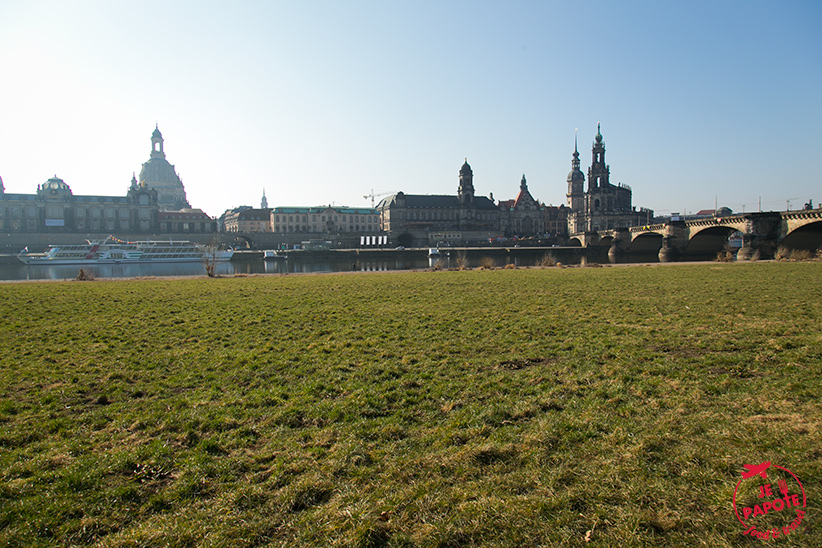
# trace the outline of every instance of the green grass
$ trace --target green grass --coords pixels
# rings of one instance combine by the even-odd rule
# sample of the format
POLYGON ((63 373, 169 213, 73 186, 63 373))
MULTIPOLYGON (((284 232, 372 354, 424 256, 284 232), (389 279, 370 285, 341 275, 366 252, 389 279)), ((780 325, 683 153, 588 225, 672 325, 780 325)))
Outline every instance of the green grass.
POLYGON ((791 469, 806 484, 809 513, 797 534, 770 542, 782 546, 819 546, 822 463, 822 263, 755 263, 632 267, 422 272, 245 278, 1 284, 0 297, 0 546, 342 546, 361 547, 570 546, 598 546, 760 546, 762 541, 743 536, 730 506, 742 464, 769 460, 791 469))

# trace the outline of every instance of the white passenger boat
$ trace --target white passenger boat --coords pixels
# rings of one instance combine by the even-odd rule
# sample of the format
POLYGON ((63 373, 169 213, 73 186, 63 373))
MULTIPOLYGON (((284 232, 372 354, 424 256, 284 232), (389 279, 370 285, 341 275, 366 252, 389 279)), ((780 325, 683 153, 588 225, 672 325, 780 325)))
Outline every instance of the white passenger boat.
POLYGON ((150 263, 161 262, 166 263, 189 262, 222 262, 229 261, 233 255, 233 250, 219 250, 188 241, 158 240, 134 241, 126 241, 110 237, 105 240, 96 242, 88 240, 85 244, 50 245, 45 253, 22 253, 17 256, 23 263, 32 265, 41 264, 55 265, 66 264, 95 264, 150 263))

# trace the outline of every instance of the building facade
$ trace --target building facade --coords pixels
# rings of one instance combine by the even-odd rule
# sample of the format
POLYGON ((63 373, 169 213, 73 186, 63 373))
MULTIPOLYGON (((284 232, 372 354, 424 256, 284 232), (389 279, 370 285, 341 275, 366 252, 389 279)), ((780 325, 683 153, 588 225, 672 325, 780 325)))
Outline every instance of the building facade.
POLYGON ((162 210, 158 212, 159 231, 163 233, 213 233, 218 231, 218 226, 217 222, 200 209, 184 209, 177 211, 172 211, 162 210))
POLYGON ((564 205, 556 206, 551 205, 549 206, 543 206, 543 220, 545 233, 548 238, 553 238, 558 242, 564 242, 568 235, 568 220, 569 208, 564 205))
POLYGON ((342 206, 317 206, 315 207, 295 207, 253 208, 243 207, 227 211, 224 215, 225 232, 265 232, 281 234, 307 234, 316 237, 325 237, 338 234, 376 234, 380 232, 379 213, 373 208, 353 208, 342 206))
POLYGON ((534 199, 528 189, 524 173, 520 183, 520 190, 516 198, 512 200, 500 201, 498 205, 500 212, 500 228, 506 237, 526 237, 545 234, 545 223, 544 206, 534 199))
POLYGON ((270 208, 257 208, 243 207, 232 210, 226 212, 224 220, 226 232, 236 232, 261 233, 271 232, 270 215, 270 208))
POLYGON ((649 223, 653 218, 653 211, 645 208, 636 209, 632 204, 632 191, 629 186, 621 183, 615 185, 610 182, 610 167, 605 161, 605 149, 599 123, 598 130, 592 148, 592 161, 588 171, 588 189, 584 189, 585 177, 580 168, 579 155, 575 138, 575 150, 572 156, 572 169, 567 177, 568 191, 566 197, 569 210, 567 226, 569 235, 628 227, 649 223))
POLYGON ((272 230, 276 233, 309 233, 321 235, 344 234, 376 234, 380 232, 379 212, 372 208, 353 208, 342 206, 318 206, 316 207, 281 207, 273 208, 270 214, 272 230))
POLYGON ((7 193, 0 179, 0 232, 57 233, 113 233, 126 234, 149 233, 205 233, 217 231, 217 223, 200 209, 192 209, 187 202, 181 180, 165 158, 162 135, 156 128, 152 136, 152 152, 149 161, 143 164, 139 181, 134 175, 125 196, 97 196, 75 195, 69 185, 56 175, 37 187, 36 194, 7 193))
POLYGON ((134 177, 126 196, 88 196, 74 195, 70 186, 56 176, 38 186, 36 194, 25 194, 7 193, 0 183, 0 232, 57 233, 88 232, 155 232, 159 230, 157 197, 156 192, 138 184, 134 177))
POLYGON ((466 160, 459 172, 459 179, 457 195, 415 195, 399 192, 383 199, 377 206, 382 230, 388 232, 394 243, 405 246, 450 244, 461 245, 483 241, 502 236, 500 228, 500 210, 491 198, 475 195, 473 183, 473 172, 466 160))

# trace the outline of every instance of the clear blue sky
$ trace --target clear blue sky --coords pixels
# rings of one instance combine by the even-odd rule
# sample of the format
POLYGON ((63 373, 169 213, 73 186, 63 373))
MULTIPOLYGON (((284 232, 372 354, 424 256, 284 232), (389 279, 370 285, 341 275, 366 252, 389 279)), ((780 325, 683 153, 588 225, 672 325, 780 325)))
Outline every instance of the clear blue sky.
POLYGON ((534 197, 550 205, 564 203, 576 127, 583 168, 587 172, 597 123, 601 123, 612 180, 632 186, 635 204, 664 213, 713 208, 715 200, 737 211, 763 209, 799 208, 809 199, 822 202, 822 52, 822 1, 803 1, 507 1, 491 2, 407 1, 169 2, 3 0, 0 4, 0 173, 7 192, 30 193, 56 173, 78 194, 125 195, 132 176, 148 158, 155 122, 163 133, 167 157, 181 175, 191 204, 215 216, 236 205, 258 205, 264 188, 270 205, 371 205, 367 193, 456 194, 459 168, 466 157, 473 168, 476 193, 502 199, 515 198, 523 172, 534 197))

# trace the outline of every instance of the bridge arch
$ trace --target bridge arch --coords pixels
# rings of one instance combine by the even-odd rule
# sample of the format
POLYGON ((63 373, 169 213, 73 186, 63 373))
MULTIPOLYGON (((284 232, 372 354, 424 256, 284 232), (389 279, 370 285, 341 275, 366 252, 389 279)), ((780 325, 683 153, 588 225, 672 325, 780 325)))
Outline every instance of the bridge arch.
POLYGON ((683 258, 691 260, 710 260, 715 259, 720 252, 729 251, 728 241, 730 236, 738 231, 737 227, 726 225, 707 226, 706 227, 692 234, 683 253, 683 258))
POLYGON ((572 237, 568 242, 568 246, 573 247, 582 247, 582 244, 579 238, 575 237, 572 237))
POLYGON ((249 237, 243 234, 234 234, 234 240, 231 245, 236 248, 242 248, 253 249, 254 244, 253 240, 249 237))
POLYGON ((663 239, 663 235, 657 232, 645 232, 634 237, 629 247, 628 251, 631 253, 657 253, 662 246, 663 239))
POLYGON ((808 223, 798 227, 789 232, 781 242, 780 246, 788 249, 797 250, 804 250, 815 251, 822 248, 822 219, 808 223))
POLYGON ((397 241, 397 245, 409 248, 413 246, 414 242, 414 238, 411 234, 406 232, 398 236, 397 241))

